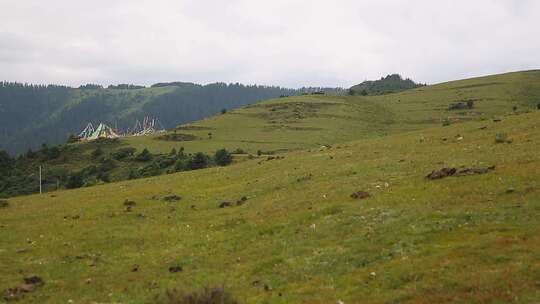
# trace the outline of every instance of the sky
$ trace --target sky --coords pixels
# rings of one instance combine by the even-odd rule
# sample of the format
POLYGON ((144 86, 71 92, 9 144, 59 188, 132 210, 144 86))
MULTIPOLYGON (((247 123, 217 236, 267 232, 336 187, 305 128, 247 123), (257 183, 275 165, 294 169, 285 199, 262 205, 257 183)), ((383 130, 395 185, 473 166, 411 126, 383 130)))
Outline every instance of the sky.
POLYGON ((0 80, 77 86, 86 83, 110 84, 129 83, 146 85, 168 81, 183 81, 201 83, 218 82, 275 85, 290 87, 315 86, 347 87, 360 82, 394 73, 428 84, 503 72, 540 68, 540 1, 534 0, 308 0, 105 0, 0 0, 0 80))

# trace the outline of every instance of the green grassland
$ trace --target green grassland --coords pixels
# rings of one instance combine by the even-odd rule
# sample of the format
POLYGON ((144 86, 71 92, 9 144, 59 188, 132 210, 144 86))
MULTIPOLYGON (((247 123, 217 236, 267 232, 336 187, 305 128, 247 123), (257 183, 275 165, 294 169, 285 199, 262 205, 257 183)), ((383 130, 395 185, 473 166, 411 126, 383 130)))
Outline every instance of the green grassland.
MULTIPOLYGON (((355 140, 367 139, 437 126, 447 123, 456 123, 472 120, 487 119, 515 112, 519 113, 534 110, 540 99, 540 71, 531 71, 498 75, 451 82, 392 94, 376 96, 340 96, 306 95, 274 99, 237 109, 190 124, 178 126, 175 130, 150 136, 120 138, 118 142, 105 145, 86 142, 64 146, 58 159, 44 161, 42 157, 24 162, 24 170, 35 176, 24 184, 35 185, 25 190, 14 189, 14 193, 26 193, 37 190, 36 173, 39 165, 44 166, 47 183, 45 190, 55 190, 57 185, 55 174, 61 170, 72 172, 80 171, 98 163, 97 158, 92 158, 92 152, 99 146, 104 152, 102 158, 111 159, 111 155, 120 148, 133 147, 139 153, 146 148, 155 154, 168 154, 174 147, 177 151, 184 147, 186 153, 202 152, 211 155, 219 149, 225 148, 232 152, 240 148, 243 152, 235 156, 236 161, 246 159, 248 155, 267 154, 314 148, 355 140), (474 108, 454 111, 447 110, 451 103, 473 101, 474 108), (179 140, 169 140, 176 135, 179 140)), ((132 170, 142 170, 150 164, 135 161, 129 157, 119 161, 111 160, 114 166, 108 172, 111 181, 126 180, 132 170)), ((146 93, 164 94, 170 87, 144 89, 146 93)), ((136 96, 139 90, 118 90, 136 96)), ((100 183, 100 179, 88 181, 87 186, 100 183)), ((169 167, 160 169, 161 174, 173 170, 169 167)))
POLYGON ((146 147, 151 151, 165 153, 182 145, 189 152, 211 152, 221 148, 233 149, 240 148, 251 153, 262 151, 279 151, 311 148, 329 144, 421 129, 440 125, 446 120, 453 123, 477 119, 486 119, 512 112, 515 105, 520 112, 535 109, 540 99, 540 71, 530 71, 497 75, 457 81, 410 90, 395 94, 363 97, 359 96, 328 96, 312 95, 275 99, 245 107, 180 127, 175 132, 193 135, 198 139, 189 141, 166 141, 157 139, 160 135, 148 137, 131 137, 125 139, 126 143, 140 150, 146 147), (448 111, 449 104, 471 100, 475 103, 473 109, 454 111, 448 111), (211 139, 207 133, 212 133, 211 139))
POLYGON ((243 303, 383 303, 534 303, 540 300, 540 112, 535 110, 540 94, 540 72, 523 72, 448 83, 385 96, 362 97, 304 96, 272 100, 177 128, 177 132, 199 136, 199 140, 180 142, 163 141, 150 137, 126 138, 120 142, 164 152, 179 144, 189 152, 241 148, 253 154, 258 150, 282 152, 275 156, 263 156, 226 167, 211 168, 78 189, 9 199, 9 206, 0 209, 0 290, 18 285, 24 276, 39 275, 46 284, 24 297, 20 302, 64 303, 150 303, 170 288, 194 289, 221 283, 243 303), (495 170, 484 174, 429 180, 424 176, 442 167, 475 168, 495 166, 495 170), (474 109, 448 112, 447 104, 475 98, 474 109), (368 191, 372 196, 362 200, 350 198, 351 192, 368 191), (127 199, 137 202, 132 211, 126 213, 123 202, 127 199), (497 134, 506 134, 511 143, 496 143, 497 134), (167 202, 162 198, 171 194, 183 197, 177 202, 167 202), (170 266, 182 266, 183 272, 170 273, 170 266), (218 208, 223 201, 233 202, 232 207, 218 208), (242 206, 234 203, 244 197, 248 198, 242 206), (442 120, 449 118, 452 123, 442 127, 442 120))

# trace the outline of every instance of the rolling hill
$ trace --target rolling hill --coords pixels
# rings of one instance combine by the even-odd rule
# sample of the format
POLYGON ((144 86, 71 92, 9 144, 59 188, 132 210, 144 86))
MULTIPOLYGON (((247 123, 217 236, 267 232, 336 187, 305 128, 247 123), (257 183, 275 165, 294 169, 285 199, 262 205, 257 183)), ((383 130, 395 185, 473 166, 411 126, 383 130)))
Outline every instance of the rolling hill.
MULTIPOLYGON (((540 71, 529 71, 451 82, 388 95, 363 97, 307 95, 270 100, 175 128, 164 141, 162 137, 126 138, 114 143, 160 153, 182 145, 187 152, 240 148, 254 157, 226 167, 218 167, 76 189, 8 199, 0 209, 0 229, 3 235, 0 248, 0 289, 19 287, 24 277, 39 276, 45 284, 23 295, 20 301, 50 303, 71 302, 175 303, 166 299, 167 289, 193 290, 221 284, 242 303, 530 303, 539 302, 540 258, 540 188, 540 111, 536 110, 540 95, 540 71), (170 141, 180 134, 196 136, 188 141, 170 141), (455 103, 464 103, 464 109, 448 110, 455 103)), ((86 144, 74 144, 69 149, 83 148, 86 144)))
POLYGON ((511 113, 519 113, 536 109, 540 96, 540 71, 527 71, 456 81, 414 89, 394 94, 373 96, 303 95, 269 100, 237 109, 189 124, 181 125, 168 132, 150 136, 121 138, 112 142, 72 144, 63 146, 53 159, 42 154, 36 157, 20 159, 18 167, 19 177, 2 182, 0 177, 0 197, 38 192, 37 169, 40 164, 44 167, 45 189, 52 190, 64 187, 71 173, 85 171, 87 186, 104 182, 98 175, 102 172, 94 167, 107 168, 105 182, 114 181, 173 172, 179 158, 171 158, 170 154, 173 149, 177 151, 183 150, 186 155, 202 152, 210 155, 223 148, 235 153, 235 160, 302 149, 316 148, 354 140, 366 139, 473 120, 490 119, 511 113), (135 155, 146 149, 156 156, 151 162, 134 161, 135 155), (118 159, 113 155, 126 147, 135 149, 131 156, 118 159), (451 105, 472 103, 472 107, 455 110, 449 110, 451 105), (102 153, 99 157, 92 156, 99 146, 102 153))

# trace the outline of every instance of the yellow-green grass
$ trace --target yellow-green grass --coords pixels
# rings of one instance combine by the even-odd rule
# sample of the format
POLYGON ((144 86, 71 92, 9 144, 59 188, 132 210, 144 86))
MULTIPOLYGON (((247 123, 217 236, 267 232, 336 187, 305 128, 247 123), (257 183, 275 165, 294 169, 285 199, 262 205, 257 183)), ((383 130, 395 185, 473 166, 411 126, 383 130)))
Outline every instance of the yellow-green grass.
POLYGON ((140 150, 146 148, 155 153, 167 153, 173 148, 183 147, 189 152, 213 152, 221 148, 232 150, 240 148, 250 153, 301 149, 353 140, 369 138, 441 125, 445 121, 455 123, 476 119, 487 119, 512 112, 514 105, 521 112, 535 109, 540 101, 540 71, 526 71, 455 81, 387 95, 362 97, 358 96, 327 96, 313 95, 274 99, 232 111, 193 123, 179 128, 176 133, 196 135, 197 140, 180 142, 157 140, 160 135, 144 137, 130 137, 122 140, 140 150), (475 107, 469 110, 449 111, 448 107, 451 103, 465 102, 472 99, 475 107), (212 133, 211 139, 208 133, 212 133))
POLYGON ((37 275, 44 279, 45 286, 25 296, 23 302, 64 303, 71 299, 75 303, 148 303, 168 288, 189 289, 223 283, 243 303, 373 303, 536 303, 540 299, 540 112, 505 116, 500 122, 475 121, 338 144, 331 147, 284 153, 280 159, 247 161, 227 167, 200 170, 68 191, 9 199, 10 207, 0 209, 0 289, 16 286, 24 276, 37 275), (423 177, 432 170, 444 167, 485 167, 496 165, 495 171, 480 175, 453 177, 432 181, 423 177), (217 208, 222 201, 238 201, 243 195, 249 199, 243 206, 217 208), (372 196, 364 200, 354 200, 348 196, 358 190, 368 191, 372 196), (494 137, 504 132, 514 141, 510 144, 497 144, 494 137), (182 195, 182 200, 174 204, 158 199, 170 194, 182 195), (122 202, 129 198, 137 203, 132 212, 125 212, 122 202), (181 264, 183 272, 169 273, 168 267, 181 264))

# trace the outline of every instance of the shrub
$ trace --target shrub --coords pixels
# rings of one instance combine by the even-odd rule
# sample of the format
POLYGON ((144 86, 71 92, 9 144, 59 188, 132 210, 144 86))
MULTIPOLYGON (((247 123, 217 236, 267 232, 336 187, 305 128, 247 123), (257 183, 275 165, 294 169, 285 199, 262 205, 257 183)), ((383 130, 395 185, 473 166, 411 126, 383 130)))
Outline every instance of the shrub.
POLYGON ((215 152, 214 159, 215 163, 220 166, 224 166, 228 165, 232 163, 232 155, 225 149, 221 149, 215 152))
POLYGON ((466 106, 470 109, 473 109, 474 107, 474 101, 472 100, 468 100, 466 104, 468 105, 466 106))
POLYGON ((110 176, 108 172, 100 172, 96 177, 97 179, 102 180, 102 181, 107 183, 110 182, 110 176))
POLYGON ((160 174, 161 173, 159 165, 155 162, 153 162, 148 165, 140 169, 139 174, 144 177, 155 176, 160 174))
POLYGON ((29 148, 26 153, 25 156, 30 159, 34 158, 36 155, 35 151, 34 153, 33 150, 30 148, 29 148))
POLYGON ((132 147, 127 147, 119 149, 112 153, 112 157, 117 160, 121 160, 134 155, 136 151, 136 149, 132 147))
POLYGON ((145 161, 150 161, 152 158, 152 154, 145 148, 141 153, 137 155, 135 159, 138 161, 147 162, 145 161))
POLYGON ((178 160, 175 164, 174 171, 177 172, 183 171, 187 170, 187 165, 186 161, 182 160, 178 160))
POLYGON ((97 174, 99 171, 97 166, 95 165, 91 165, 89 166, 84 168, 80 173, 81 173, 83 177, 88 177, 92 175, 97 174))
POLYGON ((201 152, 197 152, 188 162, 187 165, 187 169, 192 170, 202 169, 207 167, 208 165, 208 158, 205 154, 201 152))
POLYGON ((167 290, 163 296, 157 298, 157 303, 164 304, 238 304, 239 302, 235 299, 230 294, 226 292, 223 286, 217 286, 219 287, 210 288, 206 287, 200 291, 188 292, 183 291, 177 289, 167 290))
POLYGON ((111 170, 115 168, 116 166, 113 160, 111 159, 103 159, 101 162, 101 163, 98 168, 98 172, 106 172, 111 170))
POLYGON ((224 108, 221 110, 221 114, 225 114, 227 111, 228 110, 224 108))
POLYGON ((48 160, 52 160, 57 158, 59 157, 61 152, 59 148, 56 146, 54 146, 49 149, 48 149, 46 153, 46 157, 48 160))
POLYGON ((66 188, 70 189, 79 188, 83 186, 84 184, 83 174, 80 172, 74 172, 76 173, 72 173, 69 177, 66 184, 66 188))
POLYGON ((161 168, 166 168, 176 163, 176 157, 174 156, 161 156, 155 160, 156 164, 161 168))
POLYGON ((540 102, 538 103, 537 104, 537 109, 540 110, 540 102))
POLYGON ((97 159, 99 157, 103 155, 103 150, 99 147, 98 147, 92 152, 91 156, 93 159, 97 159))
POLYGON ((10 170, 13 167, 14 161, 6 151, 0 150, 0 172, 6 172, 10 170))
POLYGON ((130 180, 140 178, 140 175, 138 171, 133 169, 130 169, 130 170, 128 174, 128 179, 130 180))

